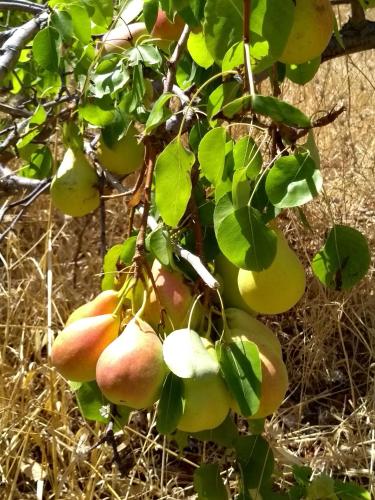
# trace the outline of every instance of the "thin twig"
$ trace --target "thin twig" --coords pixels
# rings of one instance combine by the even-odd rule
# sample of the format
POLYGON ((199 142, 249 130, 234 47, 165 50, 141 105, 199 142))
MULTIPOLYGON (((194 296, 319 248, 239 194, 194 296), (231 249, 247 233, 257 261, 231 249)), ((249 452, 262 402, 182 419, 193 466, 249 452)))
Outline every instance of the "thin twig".
POLYGON ((243 34, 244 56, 245 73, 244 86, 244 92, 250 92, 251 96, 255 94, 254 82, 252 72, 251 66, 250 49, 250 29, 251 7, 251 0, 243 0, 243 34))
POLYGON ((185 49, 190 32, 190 29, 188 25, 185 26, 170 59, 168 62, 168 70, 166 78, 164 82, 164 93, 171 91, 173 86, 176 74, 177 67, 177 63, 179 60, 182 54, 185 49))
POLYGON ((0 103, 0 111, 4 113, 6 113, 14 117, 18 117, 27 118, 31 116, 32 114, 31 112, 25 109, 21 108, 16 108, 12 106, 8 105, 4 103, 0 103))

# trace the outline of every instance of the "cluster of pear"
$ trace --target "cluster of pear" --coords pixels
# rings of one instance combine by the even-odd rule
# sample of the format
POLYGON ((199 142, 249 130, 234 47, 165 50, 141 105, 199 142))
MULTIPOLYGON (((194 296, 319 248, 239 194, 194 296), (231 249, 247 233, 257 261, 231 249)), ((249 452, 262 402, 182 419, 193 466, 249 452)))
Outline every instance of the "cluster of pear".
MULTIPOLYGON (((52 348, 51 359, 53 365, 68 380, 80 382, 96 381, 103 394, 110 402, 136 409, 148 408, 159 399, 167 375, 171 372, 182 380, 182 395, 183 407, 177 428, 186 432, 196 432, 215 428, 223 422, 231 409, 238 413, 240 409, 225 380, 218 357, 218 350, 210 339, 202 305, 194 299, 193 291, 180 272, 166 268, 156 259, 151 268, 153 280, 136 281, 130 277, 119 292, 112 290, 102 292, 93 300, 76 309, 68 319, 65 327, 56 338, 52 348), (163 318, 163 336, 155 333, 163 318)), ((259 351, 262 377, 259 409, 255 414, 243 415, 248 418, 263 418, 273 413, 283 401, 288 385, 288 378, 278 339, 269 328, 254 317, 253 311, 271 313, 283 311, 292 306, 303 294, 305 279, 302 266, 294 252, 289 248, 283 235, 278 231, 278 243, 276 256, 271 268, 258 273, 238 269, 221 256, 217 258, 216 264, 223 277, 225 311, 222 325, 218 325, 217 331, 224 331, 220 342, 228 345, 248 340, 256 344, 259 351)))
MULTIPOLYGON (((51 198, 55 207, 65 214, 75 217, 86 215, 96 209, 100 205, 99 182, 96 170, 92 167, 84 152, 77 148, 68 148, 65 153, 63 159, 56 172, 51 184, 51 198)), ((122 176, 132 173, 142 166, 144 158, 144 145, 138 142, 136 136, 137 132, 132 123, 121 138, 112 147, 108 147, 101 137, 97 153, 97 157, 101 165, 112 173, 122 176)))

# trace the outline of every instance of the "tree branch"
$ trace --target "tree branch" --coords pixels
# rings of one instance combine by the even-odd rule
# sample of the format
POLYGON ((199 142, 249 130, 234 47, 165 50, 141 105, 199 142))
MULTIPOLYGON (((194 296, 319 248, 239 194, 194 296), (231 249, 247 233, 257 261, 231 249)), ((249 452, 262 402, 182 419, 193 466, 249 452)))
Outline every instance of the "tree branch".
POLYGON ((22 189, 29 191, 35 190, 34 189, 39 186, 42 185, 43 181, 28 178, 16 175, 13 171, 3 165, 0 164, 0 192, 5 192, 9 194, 17 193, 22 189))
POLYGON ((0 82, 6 75, 14 67, 18 60, 20 53, 23 48, 47 22, 49 17, 49 13, 44 11, 40 15, 15 29, 14 33, 8 38, 1 48, 0 55, 0 82))
POLYGON ((359 52, 375 49, 375 22, 366 20, 358 25, 355 25, 350 21, 345 24, 340 31, 345 49, 340 45, 334 36, 330 40, 329 44, 322 55, 322 62, 328 61, 335 58, 359 52))
POLYGON ((177 63, 181 56, 186 46, 188 38, 190 33, 190 29, 188 25, 185 26, 170 59, 168 62, 168 70, 166 78, 164 82, 164 93, 171 91, 175 78, 177 66, 177 63))
POLYGON ((47 10, 45 6, 33 3, 26 0, 13 0, 11 1, 0 1, 0 10, 12 10, 23 11, 35 14, 39 14, 47 10))

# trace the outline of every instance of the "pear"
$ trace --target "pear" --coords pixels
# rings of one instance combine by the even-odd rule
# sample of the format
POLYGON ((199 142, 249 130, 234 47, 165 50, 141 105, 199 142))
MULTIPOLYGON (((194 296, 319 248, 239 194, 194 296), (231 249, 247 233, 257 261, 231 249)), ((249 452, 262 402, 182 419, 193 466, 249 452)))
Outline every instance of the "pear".
POLYGON ((128 406, 135 409, 148 408, 158 399, 166 373, 166 367, 164 363, 162 351, 162 344, 155 332, 146 322, 139 318, 133 318, 128 324, 120 336, 109 345, 101 354, 96 367, 96 377, 98 385, 105 397, 110 401, 114 403, 128 406))
POLYGON ((305 287, 305 272, 303 266, 295 253, 288 245, 286 240, 280 231, 276 230, 277 238, 277 248, 275 257, 270 267, 262 271, 252 271, 240 269, 238 275, 238 289, 243 300, 250 309, 262 314, 276 314, 285 312, 294 306, 301 298, 304 293, 305 287))
POLYGON ((272 350, 277 356, 282 357, 282 351, 280 343, 278 339, 271 329, 270 329, 259 320, 239 309, 233 308, 229 308, 225 310, 225 314, 228 326, 230 328, 232 336, 236 336, 240 332, 245 335, 247 339, 257 344, 260 350, 263 346, 272 350))
POLYGON ((289 64, 300 64, 319 57, 327 46, 334 30, 334 14, 330 0, 296 0, 293 25, 285 47, 279 60, 284 63, 289 64))
POLYGON ((66 324, 66 326, 80 319, 87 317, 97 316, 105 314, 112 314, 114 311, 119 301, 118 293, 114 290, 105 290, 92 300, 87 303, 82 305, 72 312, 68 318, 66 324))
POLYGON ((257 314, 250 309, 244 300, 243 300, 238 288, 238 278, 239 268, 233 264, 222 254, 218 254, 215 258, 215 270, 222 279, 223 290, 222 295, 223 301, 225 306, 244 310, 250 314, 255 315, 257 314))
POLYGON ((180 16, 176 15, 172 23, 169 19, 166 14, 163 10, 159 9, 157 17, 153 28, 151 33, 153 37, 165 41, 177 41, 180 37, 183 30, 185 24, 183 20, 180 16))
POLYGON ((137 131, 133 125, 130 125, 128 129, 122 138, 110 148, 105 144, 103 139, 101 139, 98 151, 98 157, 99 161, 106 169, 115 174, 123 176, 133 172, 143 165, 145 149, 143 144, 138 142, 136 138, 137 131))
MULTIPOLYGON (((171 271, 164 266, 155 258, 151 270, 158 293, 158 298, 150 281, 148 287, 149 295, 146 307, 144 311, 143 318, 155 328, 160 323, 161 311, 159 299, 166 312, 165 331, 168 333, 176 329, 182 328, 188 325, 190 311, 194 301, 194 297, 190 288, 184 281, 182 273, 171 271)), ((202 308, 199 302, 195 307, 192 320, 191 328, 196 328, 200 323, 202 316, 202 308)))
POLYGON ((56 338, 53 344, 51 354, 51 362, 58 372, 70 381, 84 382, 95 380, 96 365, 100 355, 105 348, 117 337, 120 323, 119 319, 111 314, 104 314, 104 315, 89 317, 80 319, 70 324, 61 331, 56 338))
POLYGON ((219 374, 207 374, 201 377, 187 379, 183 379, 184 389, 184 406, 183 413, 176 428, 185 432, 198 432, 216 428, 225 420, 230 408, 231 399, 225 383, 219 374))
POLYGON ((138 39, 142 36, 148 34, 145 23, 139 22, 128 24, 121 20, 114 28, 104 35, 103 40, 103 54, 107 53, 120 52, 133 46, 138 39))

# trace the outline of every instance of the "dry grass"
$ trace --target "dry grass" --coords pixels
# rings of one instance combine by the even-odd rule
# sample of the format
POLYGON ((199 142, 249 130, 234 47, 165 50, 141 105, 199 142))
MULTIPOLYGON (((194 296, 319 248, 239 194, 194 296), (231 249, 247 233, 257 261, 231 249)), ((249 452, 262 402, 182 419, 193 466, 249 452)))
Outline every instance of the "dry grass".
MULTIPOLYGON (((119 434, 120 452, 124 459, 124 469, 121 473, 112 463, 112 450, 105 445, 87 454, 87 447, 95 443, 102 427, 82 421, 67 384, 51 370, 47 360, 52 335, 61 327, 70 310, 98 292, 100 264, 97 219, 87 216, 83 229, 82 220, 69 220, 56 213, 51 217, 47 198, 38 201, 8 237, 2 249, 0 320, 1 335, 0 386, 1 429, 0 454, 0 497, 6 499, 165 499, 194 498, 191 483, 193 470, 206 456, 221 462, 231 485, 234 478, 229 457, 221 450, 193 442, 184 457, 177 455, 175 446, 156 433, 153 412, 134 414, 130 425, 119 434)), ((309 274, 307 293, 301 303, 289 313, 267 319, 282 342, 290 379, 290 391, 284 405, 267 424, 267 436, 273 445, 279 466, 279 483, 286 487, 290 479, 290 465, 297 463, 312 466, 316 473, 323 470, 338 477, 351 479, 375 490, 374 473, 375 449, 375 298, 373 285, 374 269, 373 264, 367 277, 348 294, 327 291, 309 274)), ((285 220, 290 238, 307 264, 322 243, 325 230, 334 221, 350 224, 366 233, 373 250, 375 235, 375 110, 375 61, 371 52, 324 65, 312 84, 303 89, 290 85, 284 95, 307 111, 328 110, 338 103, 344 103, 348 111, 333 124, 319 131, 317 138, 321 153, 327 198, 322 197, 307 207, 305 212, 312 228, 312 233, 302 226, 294 213, 290 212, 285 220)), ((120 240, 125 221, 125 207, 112 204, 108 216, 108 239, 114 243, 120 240)))

